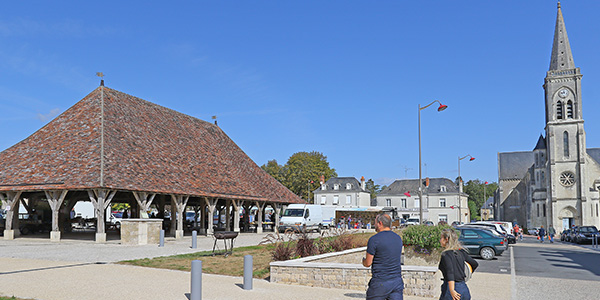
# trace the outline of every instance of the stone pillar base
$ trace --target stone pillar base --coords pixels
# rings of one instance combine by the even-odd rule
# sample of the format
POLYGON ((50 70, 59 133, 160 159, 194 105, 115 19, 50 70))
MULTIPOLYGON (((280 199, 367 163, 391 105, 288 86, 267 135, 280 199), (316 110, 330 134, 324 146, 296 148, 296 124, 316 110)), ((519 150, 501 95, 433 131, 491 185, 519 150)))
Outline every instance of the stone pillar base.
POLYGON ((14 235, 14 230, 4 230, 4 239, 7 240, 13 240, 15 236, 14 235))
POLYGON ((51 231, 50 234, 50 240, 53 242, 59 242, 61 238, 61 232, 59 231, 51 231))
POLYGON ((106 237, 107 237, 106 233, 96 233, 95 240, 96 243, 105 243, 106 241, 106 237))
POLYGON ((240 232, 240 228, 238 227, 239 228, 234 228, 233 231, 236 232, 240 232))
POLYGON ((263 229, 262 225, 257 225, 256 229, 256 233, 263 233, 263 229))
POLYGON ((175 238, 178 239, 182 239, 184 236, 184 231, 182 230, 176 230, 175 238))

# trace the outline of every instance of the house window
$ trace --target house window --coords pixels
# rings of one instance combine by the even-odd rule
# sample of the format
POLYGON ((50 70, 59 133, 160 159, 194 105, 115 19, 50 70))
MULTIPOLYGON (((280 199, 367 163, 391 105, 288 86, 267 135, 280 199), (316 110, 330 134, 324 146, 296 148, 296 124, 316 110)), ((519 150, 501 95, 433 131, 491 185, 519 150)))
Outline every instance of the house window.
POLYGON ((537 217, 541 216, 540 215, 539 203, 538 205, 537 203, 537 217))
POLYGON ((440 207, 446 207, 446 199, 444 198, 440 198, 440 207))
POLYGON ((326 184, 323 184, 321 187, 322 190, 326 190, 327 188, 326 184))
POLYGON ((386 206, 390 207, 391 205, 391 199, 386 199, 386 206))
POLYGON ((321 198, 321 204, 324 205, 326 204, 326 195, 322 195, 321 198))
MULTIPOLYGON (((401 208, 407 208, 407 200, 406 198, 402 198, 401 201, 401 208)), ((390 204, 389 206, 391 206, 390 204)))
POLYGON ((440 192, 446 192, 446 186, 442 185, 440 187, 440 192))
POLYGON ((543 171, 541 171, 541 178, 542 184, 545 180, 545 172, 543 171))
POLYGON ((333 204, 336 205, 339 203, 339 195, 334 195, 333 198, 333 204))
POLYGON ((569 157, 569 139, 568 132, 566 131, 564 131, 563 136, 563 140, 564 144, 563 149, 564 147, 564 157, 567 158, 569 157))
POLYGON ((352 196, 350 195, 346 195, 346 204, 351 204, 352 202, 352 196))
POLYGON ((438 222, 442 222, 442 221, 447 223, 448 221, 448 216, 445 214, 440 214, 438 217, 438 222))
POLYGON ((563 105, 561 101, 558 101, 557 104, 557 109, 556 107, 557 115, 557 119, 563 119, 563 105))
POLYGON ((418 198, 414 200, 414 206, 415 208, 419 208, 420 206, 420 202, 418 198))
POLYGON ((567 103, 567 118, 568 118, 572 119, 573 117, 573 104, 571 100, 570 99, 567 103))
POLYGON ((334 184, 334 190, 339 190, 339 184, 334 184))
POLYGON ((349 190, 352 188, 352 185, 349 183, 346 184, 346 189, 349 190))

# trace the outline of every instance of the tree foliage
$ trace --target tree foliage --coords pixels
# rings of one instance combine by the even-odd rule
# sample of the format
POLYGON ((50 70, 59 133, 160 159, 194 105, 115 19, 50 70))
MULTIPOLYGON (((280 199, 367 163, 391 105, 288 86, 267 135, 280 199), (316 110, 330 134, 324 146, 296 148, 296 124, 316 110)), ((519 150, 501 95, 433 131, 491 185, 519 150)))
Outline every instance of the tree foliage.
POLYGON ((469 180, 464 186, 464 192, 469 195, 468 202, 472 220, 473 219, 480 218, 480 210, 483 205, 488 198, 493 196, 494 191, 498 188, 498 184, 494 182, 486 184, 482 181, 477 179, 478 180, 469 180))
POLYGON ((314 151, 310 152, 298 152, 292 155, 284 166, 279 165, 275 159, 260 167, 297 195, 303 198, 309 202, 312 202, 313 196, 312 192, 320 186, 319 180, 322 174, 326 181, 332 177, 337 177, 336 170, 330 167, 326 156, 319 152, 314 151))
POLYGON ((375 183, 372 179, 368 179, 366 182, 366 190, 369 191, 371 199, 372 199, 376 198, 377 194, 382 190, 380 185, 375 184, 375 183))

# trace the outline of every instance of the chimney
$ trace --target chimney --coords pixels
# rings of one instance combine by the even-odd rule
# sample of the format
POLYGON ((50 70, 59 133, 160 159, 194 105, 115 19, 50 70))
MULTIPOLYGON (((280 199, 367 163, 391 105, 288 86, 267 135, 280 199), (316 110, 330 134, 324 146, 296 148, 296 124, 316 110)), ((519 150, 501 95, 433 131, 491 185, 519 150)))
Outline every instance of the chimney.
POLYGON ((366 185, 364 176, 362 176, 361 179, 361 189, 365 191, 366 191, 366 185))
POLYGON ((320 184, 323 185, 325 183, 324 176, 325 175, 321 175, 320 178, 320 184))

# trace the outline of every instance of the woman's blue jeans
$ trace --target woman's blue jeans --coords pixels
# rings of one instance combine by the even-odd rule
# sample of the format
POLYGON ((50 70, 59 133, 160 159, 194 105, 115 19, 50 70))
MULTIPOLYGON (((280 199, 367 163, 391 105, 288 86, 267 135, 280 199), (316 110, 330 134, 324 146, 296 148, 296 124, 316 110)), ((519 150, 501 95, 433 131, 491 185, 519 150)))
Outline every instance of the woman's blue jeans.
MULTIPOLYGON (((471 298, 470 292, 465 282, 455 282, 455 291, 459 293, 461 296, 461 300, 470 300, 471 298)), ((441 295, 439 299, 440 300, 452 300, 452 296, 449 290, 447 281, 444 281, 444 282, 441 287, 441 295)))

